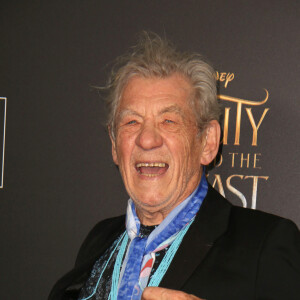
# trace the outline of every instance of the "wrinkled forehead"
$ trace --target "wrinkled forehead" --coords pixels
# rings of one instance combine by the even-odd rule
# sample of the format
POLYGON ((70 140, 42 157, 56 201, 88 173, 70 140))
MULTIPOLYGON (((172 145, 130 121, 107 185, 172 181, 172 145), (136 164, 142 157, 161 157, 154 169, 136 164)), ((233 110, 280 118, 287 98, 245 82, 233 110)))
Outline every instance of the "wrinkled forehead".
POLYGON ((165 102, 169 106, 189 105, 191 97, 193 93, 193 89, 191 84, 185 77, 177 73, 170 76, 162 78, 160 77, 146 77, 136 76, 130 79, 124 87, 120 98, 118 106, 118 110, 122 109, 122 107, 127 106, 132 104, 137 105, 152 101, 165 102))

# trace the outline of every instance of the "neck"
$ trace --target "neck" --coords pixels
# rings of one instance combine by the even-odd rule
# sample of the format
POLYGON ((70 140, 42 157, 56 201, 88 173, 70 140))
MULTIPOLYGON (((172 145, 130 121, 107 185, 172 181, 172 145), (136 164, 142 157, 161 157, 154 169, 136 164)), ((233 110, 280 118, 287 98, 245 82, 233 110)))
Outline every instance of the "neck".
POLYGON ((168 214, 164 214, 164 213, 160 211, 152 213, 150 212, 143 211, 137 208, 136 209, 137 215, 141 223, 142 224, 148 226, 159 225, 165 218, 168 214))
POLYGON ((172 202, 172 204, 168 206, 160 207, 142 207, 136 204, 135 202, 136 208, 136 212, 139 219, 141 223, 142 224, 147 226, 158 225, 167 217, 169 213, 179 205, 193 193, 201 181, 199 179, 198 182, 190 189, 183 195, 179 201, 172 202))

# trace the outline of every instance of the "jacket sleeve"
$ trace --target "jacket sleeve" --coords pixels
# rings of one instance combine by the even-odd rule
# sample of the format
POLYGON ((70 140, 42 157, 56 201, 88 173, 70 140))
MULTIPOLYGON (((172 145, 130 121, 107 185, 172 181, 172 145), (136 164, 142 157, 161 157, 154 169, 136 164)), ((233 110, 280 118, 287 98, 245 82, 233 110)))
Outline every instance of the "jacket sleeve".
POLYGON ((256 294, 256 299, 262 300, 271 299, 286 299, 293 300, 300 299, 300 232, 294 223, 288 220, 282 219, 274 225, 267 235, 263 243, 257 269, 256 294))

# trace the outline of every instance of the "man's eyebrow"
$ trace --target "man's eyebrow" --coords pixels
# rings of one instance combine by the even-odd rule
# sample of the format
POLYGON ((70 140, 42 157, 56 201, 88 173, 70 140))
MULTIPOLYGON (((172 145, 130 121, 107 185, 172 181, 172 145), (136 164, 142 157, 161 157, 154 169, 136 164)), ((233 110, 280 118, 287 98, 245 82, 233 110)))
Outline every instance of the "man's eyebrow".
MULTIPOLYGON (((180 115, 183 119, 184 115, 182 111, 177 105, 172 105, 161 109, 158 113, 160 115, 167 113, 175 113, 179 115, 180 115)), ((122 109, 118 114, 117 119, 120 120, 129 115, 134 116, 142 117, 139 113, 133 110, 129 109, 122 109)))
POLYGON ((166 107, 159 111, 159 114, 170 113, 175 113, 181 116, 182 117, 183 117, 183 113, 181 109, 176 105, 173 105, 166 107))
POLYGON ((130 109, 124 109, 122 110, 118 113, 117 119, 118 118, 120 120, 124 118, 125 116, 129 115, 133 115, 141 117, 141 115, 135 111, 130 109))

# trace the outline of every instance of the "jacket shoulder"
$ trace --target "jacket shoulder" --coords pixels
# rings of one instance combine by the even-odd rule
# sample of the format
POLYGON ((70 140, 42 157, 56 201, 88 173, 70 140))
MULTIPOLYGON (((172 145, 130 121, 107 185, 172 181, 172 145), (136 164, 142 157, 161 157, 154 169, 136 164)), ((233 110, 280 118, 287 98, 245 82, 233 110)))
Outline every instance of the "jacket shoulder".
POLYGON ((273 215, 273 214, 257 210, 246 208, 235 206, 233 206, 231 216, 232 221, 239 225, 247 227, 251 230, 252 229, 258 228, 266 230, 271 229, 276 226, 282 224, 287 224, 288 227, 293 227, 298 228, 292 221, 279 216, 273 215))
MULTIPOLYGON (((282 230, 286 232, 293 232, 299 235, 299 231, 296 225, 290 220, 268 213, 257 210, 231 205, 231 203, 210 186, 208 195, 209 205, 214 207, 214 216, 216 215, 216 211, 225 210, 228 212, 228 220, 226 234, 226 238, 230 238, 233 241, 238 241, 247 246, 262 243, 270 234, 274 232, 279 234, 282 230)), ((222 211, 219 214, 224 215, 222 211)))
POLYGON ((287 236, 294 235, 299 241, 299 231, 296 225, 290 220, 264 212, 256 210, 234 206, 232 207, 228 225, 227 238, 237 242, 242 246, 249 249, 263 249, 265 245, 277 239, 284 240, 287 236))

